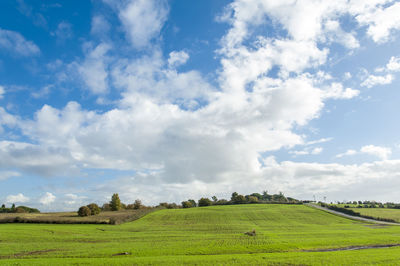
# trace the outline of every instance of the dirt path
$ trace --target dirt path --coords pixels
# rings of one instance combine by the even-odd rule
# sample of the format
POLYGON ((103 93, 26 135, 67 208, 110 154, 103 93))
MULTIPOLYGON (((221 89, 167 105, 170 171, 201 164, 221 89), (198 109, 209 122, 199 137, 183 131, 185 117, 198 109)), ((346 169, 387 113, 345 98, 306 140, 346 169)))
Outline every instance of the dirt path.
POLYGON ((333 214, 347 218, 354 220, 362 221, 370 223, 388 225, 395 225, 399 226, 400 224, 400 223, 394 223, 381 221, 355 216, 350 215, 346 214, 336 211, 328 209, 329 208, 322 207, 316 204, 308 203, 303 204, 305 205, 314 208, 322 210, 333 214))

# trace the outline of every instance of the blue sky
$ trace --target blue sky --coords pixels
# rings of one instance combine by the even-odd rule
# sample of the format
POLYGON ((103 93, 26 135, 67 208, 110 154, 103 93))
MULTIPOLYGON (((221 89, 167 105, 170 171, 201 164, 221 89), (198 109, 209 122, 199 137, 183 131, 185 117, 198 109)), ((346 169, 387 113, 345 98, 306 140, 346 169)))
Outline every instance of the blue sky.
POLYGON ((0 202, 30 205, 43 210, 74 210, 81 205, 92 202, 103 203, 116 191, 127 204, 138 198, 148 205, 164 201, 179 201, 204 196, 229 197, 234 190, 242 194, 267 190, 273 194, 281 191, 290 196, 305 199, 326 197, 330 200, 361 200, 400 201, 396 188, 400 185, 400 145, 398 116, 399 112, 400 34, 400 1, 385 0, 328 2, 315 0, 290 1, 244 0, 222 1, 145 0, 61 1, 44 2, 20 0, 0 1, 0 202))

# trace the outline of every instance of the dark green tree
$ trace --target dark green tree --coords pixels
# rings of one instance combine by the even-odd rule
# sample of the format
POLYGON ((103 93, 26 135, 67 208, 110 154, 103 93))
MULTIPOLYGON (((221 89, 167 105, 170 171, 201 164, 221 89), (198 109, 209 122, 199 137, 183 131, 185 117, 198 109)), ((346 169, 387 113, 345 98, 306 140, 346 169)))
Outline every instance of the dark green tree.
POLYGON ((121 204, 121 203, 118 193, 114 193, 112 196, 110 203, 110 206, 112 211, 116 211, 120 210, 122 205, 121 204))
POLYGON ((193 207, 191 202, 188 201, 184 201, 181 203, 183 208, 189 208, 193 207))
POLYGON ((136 199, 133 205, 133 209, 139 209, 143 207, 143 205, 141 201, 142 200, 136 199))
POLYGON ((206 198, 202 198, 198 201, 198 205, 199 207, 208 206, 212 205, 212 201, 210 199, 206 198))
POLYGON ((192 207, 197 207, 197 204, 195 200, 191 199, 187 200, 191 203, 192 207))
POLYGON ((97 204, 93 203, 90 204, 86 206, 90 209, 91 213, 91 215, 96 215, 100 213, 101 211, 101 210, 97 204))
POLYGON ((91 210, 86 206, 81 206, 78 211, 78 215, 82 217, 86 216, 90 216, 91 214, 91 210))

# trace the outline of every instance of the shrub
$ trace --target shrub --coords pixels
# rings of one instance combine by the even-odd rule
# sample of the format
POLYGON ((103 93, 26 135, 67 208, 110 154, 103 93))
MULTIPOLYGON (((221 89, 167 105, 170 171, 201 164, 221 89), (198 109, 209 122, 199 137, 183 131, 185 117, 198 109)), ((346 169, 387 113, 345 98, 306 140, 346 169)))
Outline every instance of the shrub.
POLYGON ((95 215, 99 214, 101 210, 97 204, 93 203, 90 204, 86 206, 90 209, 91 213, 91 215, 95 215))
POLYGON ((202 198, 198 201, 198 205, 199 207, 208 206, 212 205, 212 201, 210 199, 206 198, 202 198))
POLYGON ((78 215, 82 217, 86 216, 90 216, 91 214, 91 210, 86 206, 81 206, 78 211, 78 215))

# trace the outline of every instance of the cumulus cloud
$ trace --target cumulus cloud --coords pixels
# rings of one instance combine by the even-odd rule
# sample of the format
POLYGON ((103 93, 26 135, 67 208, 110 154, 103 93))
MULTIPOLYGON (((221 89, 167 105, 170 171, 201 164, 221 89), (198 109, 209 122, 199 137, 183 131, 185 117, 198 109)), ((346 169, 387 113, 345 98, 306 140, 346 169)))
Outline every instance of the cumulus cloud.
POLYGON ((379 76, 371 74, 361 83, 361 86, 369 88, 373 87, 377 85, 386 85, 392 83, 393 79, 394 79, 393 75, 389 74, 388 74, 384 76, 379 76))
POLYGON ((400 18, 398 15, 400 12, 400 3, 397 2, 390 5, 384 5, 393 1, 382 1, 373 8, 371 8, 365 12, 358 14, 356 18, 359 23, 364 26, 368 27, 367 33, 370 35, 375 42, 382 43, 388 41, 392 31, 400 29, 400 18))
POLYGON ((387 160, 388 158, 391 154, 392 153, 390 148, 377 146, 373 145, 366 145, 368 146, 363 146, 360 150, 360 152, 376 156, 383 160, 387 160))
POLYGON ((184 51, 174 51, 169 54, 168 63, 168 65, 172 67, 176 67, 186 63, 189 58, 189 55, 184 51))
POLYGON ((54 202, 56 198, 56 196, 55 196, 51 193, 50 192, 46 192, 45 195, 42 196, 39 200, 40 203, 44 205, 48 205, 54 202))
POLYGON ((117 9, 118 16, 124 28, 127 38, 135 49, 141 49, 146 48, 154 38, 157 38, 167 18, 169 12, 169 8, 167 2, 163 0, 159 1, 153 0, 140 0, 118 1, 111 1, 107 0, 104 2, 117 9))
POLYGON ((0 49, 3 49, 21 56, 32 56, 40 54, 40 50, 38 46, 36 44, 31 41, 26 40, 20 33, 3 29, 0 28, 0 49))
POLYGON ((387 160, 391 154, 392 152, 390 148, 372 145, 365 145, 358 151, 351 149, 347 150, 346 152, 336 155, 337 158, 341 158, 345 156, 350 156, 358 154, 363 154, 361 153, 372 155, 377 157, 381 159, 382 160, 387 160))
POLYGON ((386 69, 389 71, 395 72, 400 71, 400 57, 398 57, 392 56, 386 66, 386 69))
POLYGON ((89 49, 87 52, 86 57, 82 64, 78 66, 78 71, 83 81, 91 92, 95 94, 103 94, 107 92, 108 84, 107 58, 106 54, 111 48, 111 46, 105 43, 101 43, 93 49, 89 49))
POLYGON ((6 202, 9 203, 13 203, 11 204, 18 203, 25 203, 30 201, 30 199, 22 194, 23 193, 20 193, 16 195, 10 195, 6 197, 6 202))

